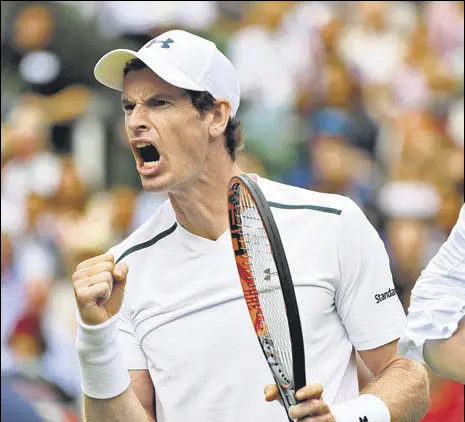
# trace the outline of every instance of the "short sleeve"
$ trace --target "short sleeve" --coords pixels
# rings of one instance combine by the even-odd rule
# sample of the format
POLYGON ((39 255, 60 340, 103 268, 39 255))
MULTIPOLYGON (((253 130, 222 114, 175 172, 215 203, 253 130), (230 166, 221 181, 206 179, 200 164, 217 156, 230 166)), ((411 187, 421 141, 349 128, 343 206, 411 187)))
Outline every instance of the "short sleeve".
POLYGON ((399 354, 418 361, 425 363, 423 355, 423 347, 426 340, 443 339, 450 338, 457 328, 460 321, 465 315, 465 206, 462 206, 459 218, 448 239, 441 247, 436 255, 430 262, 417 281, 412 291, 407 320, 407 325, 398 345, 399 354))
POLYGON ((119 331, 118 336, 118 341, 124 364, 128 370, 139 370, 148 369, 147 359, 134 330, 133 324, 123 306, 119 313, 118 324, 119 331))
POLYGON ((405 326, 406 319, 404 310, 394 288, 388 255, 383 242, 375 229, 357 205, 352 200, 348 199, 347 206, 343 208, 340 221, 340 235, 338 247, 339 267, 340 271, 339 282, 336 291, 336 305, 341 319, 351 341, 357 350, 367 350, 382 346, 399 338, 405 326))

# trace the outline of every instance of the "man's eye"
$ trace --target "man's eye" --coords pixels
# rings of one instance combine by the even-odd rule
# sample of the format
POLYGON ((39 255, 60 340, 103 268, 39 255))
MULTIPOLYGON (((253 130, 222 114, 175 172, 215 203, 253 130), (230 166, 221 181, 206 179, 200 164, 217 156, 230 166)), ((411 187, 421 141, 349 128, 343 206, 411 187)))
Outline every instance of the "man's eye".
MULTIPOLYGON (((155 108, 163 107, 169 104, 169 102, 165 100, 157 100, 153 99, 155 100, 151 100, 147 103, 146 104, 148 107, 155 108)), ((129 112, 134 110, 136 105, 134 104, 123 104, 122 107, 125 112, 129 112)))
POLYGON ((168 101, 164 100, 153 100, 149 102, 149 105, 152 107, 161 107, 166 105, 169 104, 168 101))

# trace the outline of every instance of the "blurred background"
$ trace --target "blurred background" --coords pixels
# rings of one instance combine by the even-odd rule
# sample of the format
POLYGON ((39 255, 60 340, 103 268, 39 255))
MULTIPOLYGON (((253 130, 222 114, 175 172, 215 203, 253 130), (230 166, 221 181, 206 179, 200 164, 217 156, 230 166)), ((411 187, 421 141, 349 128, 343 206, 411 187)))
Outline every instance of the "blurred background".
MULTIPOLYGON (((79 421, 81 393, 77 358, 75 351, 75 304, 70 278, 75 266, 83 259, 106 251, 145 221, 165 198, 161 195, 143 193, 125 136, 119 93, 100 86, 93 78, 93 66, 102 55, 113 48, 136 48, 167 29, 181 28, 212 39, 238 68, 243 98, 239 112, 247 145, 237 158, 243 169, 290 184, 314 190, 348 195, 361 206, 383 239, 389 253, 397 291, 406 311, 411 289, 423 269, 449 235, 463 203, 464 160, 464 1, 189 1, 53 1, 47 2, 1 1, 1 376, 49 422, 79 421)), ((432 406, 424 422, 463 422, 463 386, 432 375, 432 406)))

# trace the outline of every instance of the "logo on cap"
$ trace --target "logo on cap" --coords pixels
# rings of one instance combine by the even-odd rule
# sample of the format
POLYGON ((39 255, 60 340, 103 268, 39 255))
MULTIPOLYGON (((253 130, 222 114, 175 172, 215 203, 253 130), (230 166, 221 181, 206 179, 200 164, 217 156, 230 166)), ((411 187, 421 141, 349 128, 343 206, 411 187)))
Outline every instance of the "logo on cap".
POLYGON ((152 46, 154 44, 161 44, 161 48, 170 48, 170 44, 175 42, 170 38, 165 39, 167 40, 161 40, 156 38, 152 40, 146 45, 146 48, 148 48, 152 46))

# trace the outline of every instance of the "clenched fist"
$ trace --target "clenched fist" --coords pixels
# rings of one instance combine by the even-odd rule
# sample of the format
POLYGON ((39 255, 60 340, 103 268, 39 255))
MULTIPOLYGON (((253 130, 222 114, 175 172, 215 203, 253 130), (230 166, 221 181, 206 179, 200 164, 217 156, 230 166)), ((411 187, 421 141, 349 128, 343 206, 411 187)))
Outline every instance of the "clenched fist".
POLYGON ((123 263, 114 264, 114 257, 110 254, 104 254, 84 261, 77 266, 72 278, 74 291, 76 298, 78 308, 82 321, 89 325, 95 325, 103 323, 109 319, 119 311, 122 303, 128 270, 128 266, 123 263))

